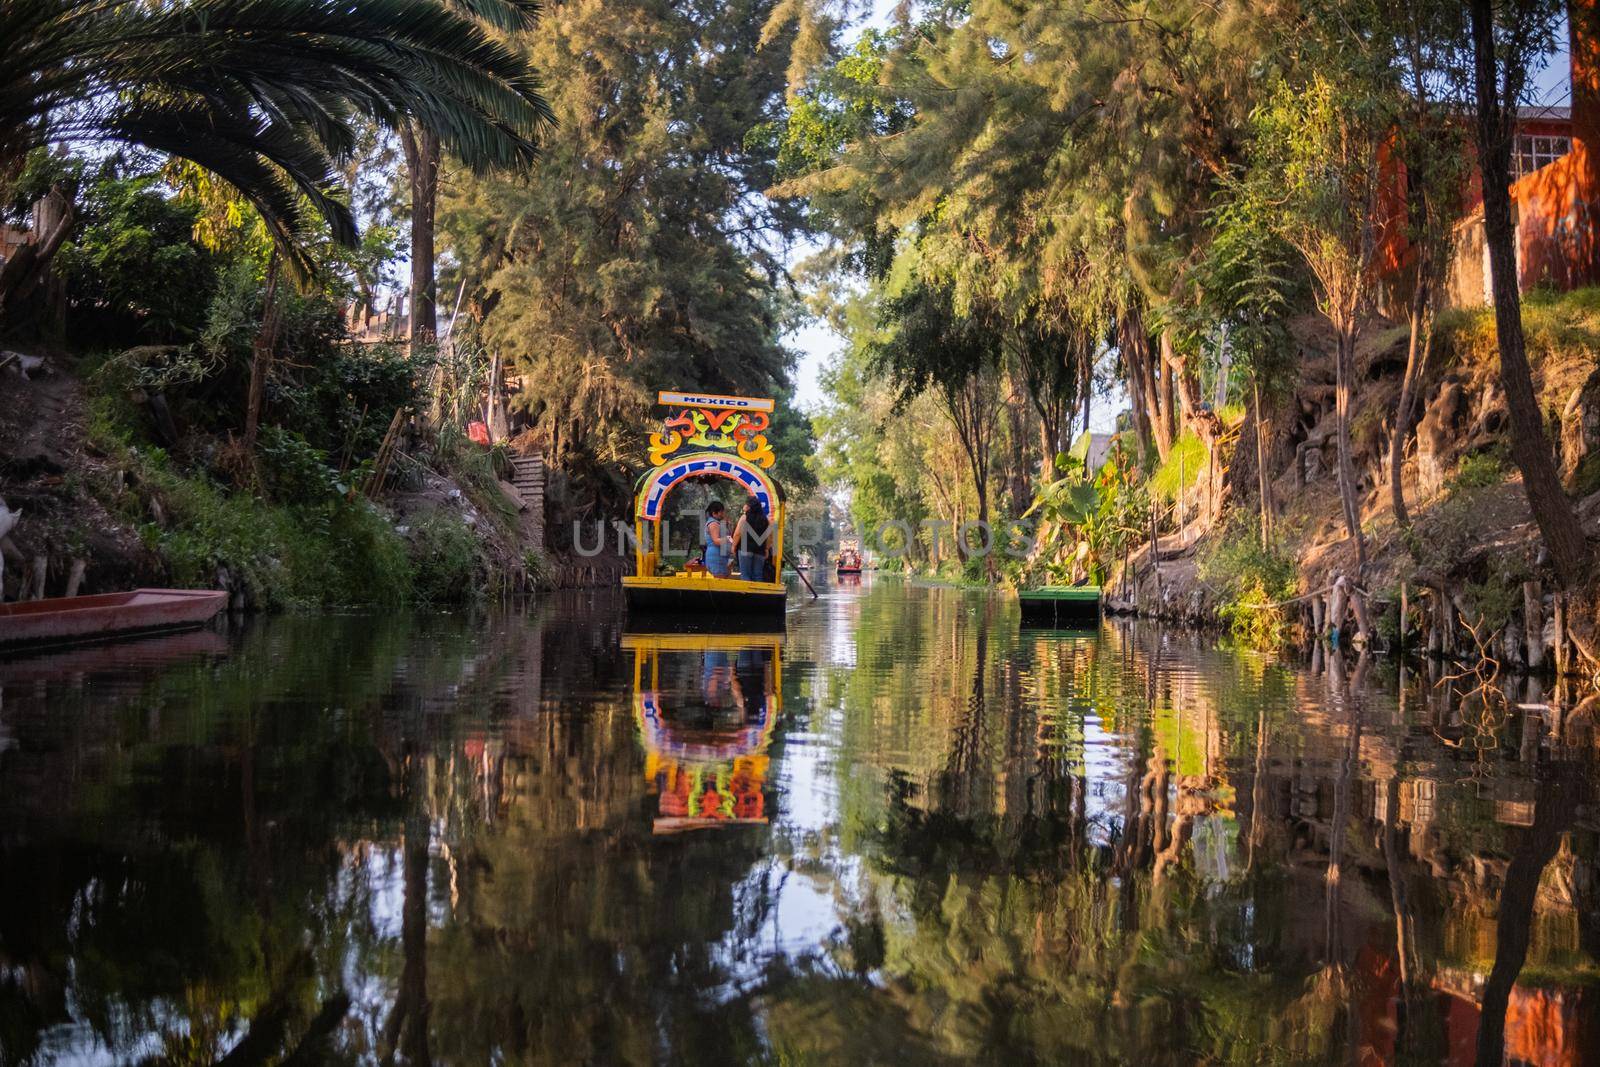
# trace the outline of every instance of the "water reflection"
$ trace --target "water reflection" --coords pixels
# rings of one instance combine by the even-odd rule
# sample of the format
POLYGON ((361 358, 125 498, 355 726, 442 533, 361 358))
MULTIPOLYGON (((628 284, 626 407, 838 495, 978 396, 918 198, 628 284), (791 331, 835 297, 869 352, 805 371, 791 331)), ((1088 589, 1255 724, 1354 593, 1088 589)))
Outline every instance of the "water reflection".
POLYGON ((1325 655, 1308 667, 1216 651, 1200 638, 1136 627, 1081 634, 1023 630, 1004 600, 877 579, 803 602, 782 639, 622 634, 619 606, 605 598, 565 598, 525 614, 268 620, 225 639, 200 635, 0 664, 0 1061, 105 1063, 1007 1061, 1572 1063, 1600 1044, 1594 995, 1600 940, 1589 716, 1555 722, 1534 692, 1325 655))
POLYGON ((781 635, 718 635, 628 634, 622 646, 633 655, 633 692, 646 759, 645 771, 658 796, 658 812, 652 827, 657 834, 710 827, 766 823, 767 750, 782 707, 781 635))

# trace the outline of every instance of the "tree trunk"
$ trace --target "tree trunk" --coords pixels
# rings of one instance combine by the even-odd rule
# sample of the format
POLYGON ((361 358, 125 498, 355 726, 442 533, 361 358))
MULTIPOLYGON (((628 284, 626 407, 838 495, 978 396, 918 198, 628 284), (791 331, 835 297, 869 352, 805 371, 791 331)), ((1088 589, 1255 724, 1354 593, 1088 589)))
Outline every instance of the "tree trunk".
POLYGON ((1157 378, 1156 360, 1140 312, 1131 307, 1118 320, 1119 342, 1130 380, 1130 399, 1135 415, 1136 425, 1143 421, 1142 430, 1155 445, 1158 458, 1164 462, 1172 447, 1172 437, 1167 409, 1162 406, 1163 389, 1157 378))
MULTIPOLYGON (((1522 475, 1525 494, 1550 553, 1551 562, 1564 587, 1573 588, 1587 571, 1589 562, 1585 537, 1571 503, 1563 491, 1532 384, 1523 331, 1510 196, 1510 164, 1518 91, 1502 97, 1494 35, 1494 5, 1492 0, 1471 0, 1478 150, 1482 179, 1486 242, 1488 246, 1502 380, 1507 400, 1511 452, 1522 475)), ((1511 88, 1519 91, 1522 79, 1514 74, 1506 79, 1511 88)))
POLYGON ((1336 432, 1338 485, 1347 529, 1356 546, 1359 578, 1363 577, 1366 564, 1366 548, 1357 499, 1350 433, 1349 414, 1353 385, 1356 324, 1353 314, 1348 320, 1335 323, 1337 335, 1336 370, 1336 432))
POLYGON ((276 347, 280 318, 279 304, 276 298, 280 272, 279 256, 274 252, 269 261, 266 277, 265 300, 262 321, 252 346, 252 361, 245 416, 243 445, 247 454, 254 456, 264 398, 265 383, 276 347))
POLYGON ((1161 402, 1158 416, 1163 427, 1169 450, 1181 434, 1178 417, 1179 395, 1176 385, 1180 372, 1178 365, 1174 360, 1168 335, 1163 333, 1158 343, 1159 359, 1152 362, 1152 374, 1155 367, 1159 367, 1160 379, 1159 385, 1161 402))
POLYGON ((1388 460, 1392 507, 1397 525, 1403 528, 1411 525, 1403 491, 1403 460, 1405 444, 1410 432, 1414 403, 1414 394, 1423 364, 1423 349, 1430 288, 1430 254, 1425 244, 1419 250, 1416 281, 1410 310, 1408 351, 1395 418, 1388 460))
POLYGON ((1090 432, 1091 405, 1094 377, 1095 346, 1091 343, 1084 353, 1080 363, 1082 376, 1080 386, 1082 409, 1082 429, 1085 434, 1090 432))
POLYGON ((1142 388, 1142 378, 1135 366, 1135 355, 1125 346, 1121 346, 1121 354, 1135 438, 1137 460, 1141 466, 1147 465, 1148 451, 1152 438, 1151 426, 1145 406, 1142 388))
POLYGON ((411 194, 411 264, 410 339, 413 346, 432 344, 437 338, 435 259, 435 229, 441 148, 437 134, 416 124, 403 124, 400 129, 411 194))
POLYGON ((1060 450, 1057 437, 1052 431, 1048 421, 1041 419, 1039 427, 1041 455, 1041 480, 1045 482, 1051 481, 1056 477, 1055 462, 1056 456, 1060 450))
POLYGON ((1027 459, 1026 425, 1024 403, 1014 397, 1006 402, 1008 421, 1008 445, 1009 451, 1007 476, 1009 503, 1012 514, 1021 515, 1030 504, 1030 482, 1027 459))
POLYGON ((493 352, 487 386, 486 422, 492 442, 499 442, 504 440, 510 435, 506 407, 504 383, 504 366, 500 351, 497 347, 493 352))
POLYGON ((86 560, 79 558, 74 558, 71 563, 68 580, 64 596, 68 598, 77 597, 86 572, 86 560))
POLYGON ((1256 449, 1258 470, 1258 486, 1260 502, 1260 532, 1262 549, 1270 548, 1273 505, 1271 493, 1271 482, 1267 469, 1265 438, 1266 431, 1262 421, 1259 380, 1252 374, 1252 392, 1256 449))
POLYGON ((36 240, 19 248, 0 268, 0 322, 4 322, 12 309, 28 296, 43 278, 60 246, 70 234, 76 221, 74 206, 59 187, 53 187, 47 197, 52 203, 52 211, 35 213, 38 219, 53 217, 54 225, 46 232, 36 233, 36 240))

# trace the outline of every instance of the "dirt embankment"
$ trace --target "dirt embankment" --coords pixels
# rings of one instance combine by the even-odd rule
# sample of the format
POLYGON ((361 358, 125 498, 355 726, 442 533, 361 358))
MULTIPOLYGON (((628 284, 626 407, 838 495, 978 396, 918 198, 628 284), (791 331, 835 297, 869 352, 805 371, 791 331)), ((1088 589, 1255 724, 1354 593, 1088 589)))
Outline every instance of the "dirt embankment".
POLYGON ((20 517, 0 546, 6 560, 0 599, 10 600, 67 594, 75 571, 80 579, 74 592, 98 592, 159 583, 164 571, 160 558, 146 546, 133 525, 113 514, 90 489, 91 484, 125 485, 126 475, 88 446, 87 409, 81 380, 62 371, 59 360, 14 354, 0 374, 0 501, 20 517))
MULTIPOLYGON (((1557 600, 1538 531, 1506 448, 1507 418, 1490 313, 1486 310, 1449 313, 1441 322, 1431 357, 1420 379, 1413 433, 1404 454, 1402 481, 1411 523, 1396 522, 1387 467, 1409 338, 1404 327, 1378 319, 1367 324, 1357 358, 1358 387, 1351 422, 1352 451, 1368 562, 1362 569, 1343 520, 1337 484, 1332 338, 1323 323, 1309 318, 1296 324, 1300 374, 1292 390, 1267 416, 1266 459, 1273 504, 1270 516, 1273 551, 1292 563, 1297 577, 1295 596, 1272 601, 1297 637, 1363 629, 1330 594, 1341 579, 1369 615, 1367 640, 1391 644, 1403 624, 1408 641, 1467 658, 1485 650, 1509 665, 1549 667, 1566 648, 1560 627, 1573 605, 1557 600), (1341 610, 1338 624, 1327 617, 1329 608, 1341 610)), ((1222 625, 1231 597, 1214 579, 1220 538, 1258 537, 1259 500, 1253 424, 1247 419, 1234 427, 1214 485, 1201 476, 1183 494, 1184 527, 1161 537, 1153 564, 1148 544, 1131 556, 1127 574, 1116 573, 1108 594, 1119 608, 1193 624, 1222 625)), ((1536 302, 1529 308, 1529 353, 1563 474, 1590 537, 1600 539, 1600 295, 1589 291, 1536 302)))
MULTIPOLYGON (((390 489, 361 528, 366 540, 350 540, 348 531, 324 534, 312 561, 304 544, 288 543, 316 522, 293 515, 271 530, 256 520, 286 513, 261 500, 249 500, 255 510, 229 509, 251 495, 229 492, 213 478, 178 472, 178 464, 137 461, 96 426, 89 390, 69 357, 13 354, 0 371, 0 527, 11 526, 0 542, 5 562, 0 599, 11 600, 123 590, 143 585, 177 584, 226 588, 236 594, 236 607, 315 603, 317 583, 329 572, 349 571, 339 597, 357 603, 371 589, 382 589, 382 599, 450 599, 520 590, 538 578, 538 561, 525 552, 515 502, 503 499, 490 474, 468 481, 413 461, 390 479, 390 489), (270 596, 266 588, 278 579, 297 587, 289 596, 270 596), (217 515, 179 514, 200 505, 216 509, 217 515), (175 542, 184 548, 183 559, 169 551, 175 542), (295 566, 320 572, 292 575, 295 566)), ((198 455, 217 450, 214 442, 186 441, 180 450, 198 455)))

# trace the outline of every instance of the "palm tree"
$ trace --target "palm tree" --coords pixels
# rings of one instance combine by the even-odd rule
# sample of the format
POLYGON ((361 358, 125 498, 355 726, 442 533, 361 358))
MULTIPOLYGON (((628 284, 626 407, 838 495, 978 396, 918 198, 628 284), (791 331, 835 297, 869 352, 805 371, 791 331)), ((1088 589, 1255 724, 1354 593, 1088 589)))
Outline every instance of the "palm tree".
MULTIPOLYGON (((338 196, 337 164, 355 145, 354 121, 361 116, 395 129, 411 123, 436 135, 443 146, 476 170, 529 164, 552 114, 525 59, 484 24, 525 24, 536 8, 525 0, 82 0, 3 0, 0 11, 0 194, 15 181, 29 152, 50 143, 134 145, 192 161, 233 185, 259 211, 290 269, 309 271, 303 239, 319 217, 339 242, 353 243, 357 232, 350 209, 338 196)), ((54 226, 0 269, 0 314, 37 277, 73 223, 69 203, 54 226)))
MULTIPOLYGON (((438 134, 421 122, 409 122, 399 128, 411 205, 410 226, 411 234, 410 339, 413 346, 431 343, 437 338, 437 294, 435 263, 435 239, 440 166, 442 161, 442 147, 438 134)), ((497 30, 509 33, 529 28, 538 14, 538 0, 446 0, 463 14, 481 20, 497 30)))

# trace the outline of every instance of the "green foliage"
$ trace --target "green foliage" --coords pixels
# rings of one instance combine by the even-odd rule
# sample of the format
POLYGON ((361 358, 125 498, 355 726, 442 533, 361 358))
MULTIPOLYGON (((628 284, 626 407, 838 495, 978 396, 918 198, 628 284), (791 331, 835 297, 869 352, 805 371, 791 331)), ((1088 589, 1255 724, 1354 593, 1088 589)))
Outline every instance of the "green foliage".
POLYGON ((181 342, 193 340, 201 329, 210 296, 216 285, 214 259, 191 238, 196 216, 194 209, 164 193, 156 174, 118 175, 116 165, 109 165, 83 186, 78 195, 79 222, 70 241, 60 249, 54 264, 67 286, 69 339, 85 345, 181 342))
MULTIPOLYGON (((1538 397, 1547 416, 1558 416, 1575 389, 1579 388, 1600 361, 1600 287, 1585 287, 1561 293, 1538 288, 1525 296, 1522 305, 1526 347, 1538 397)), ((1493 308, 1452 308, 1441 313, 1435 331, 1435 345, 1442 365, 1478 376, 1499 376, 1499 358, 1493 308)))
POLYGON ((1505 566, 1503 561, 1498 561, 1481 580, 1463 584, 1464 599, 1476 617, 1469 620, 1483 637, 1501 630, 1516 616, 1520 615, 1524 607, 1522 585, 1529 576, 1525 569, 1505 566))
POLYGON ((1185 349, 1228 344, 1232 370, 1242 380, 1247 376, 1269 398, 1291 386, 1294 368, 1294 349, 1286 324, 1302 296, 1303 284, 1295 265, 1293 250, 1274 229, 1271 207, 1252 195, 1238 195, 1235 186, 1207 219, 1213 230, 1212 240, 1188 275, 1189 297, 1167 315, 1179 333, 1179 345, 1185 349))
POLYGON ((1203 441, 1192 431, 1185 431, 1174 443, 1167 457, 1149 477, 1149 493, 1159 500, 1170 502, 1175 501, 1180 493, 1197 483, 1205 473, 1209 459, 1208 451, 1203 441))
MULTIPOLYGON (((274 388, 267 399, 274 419, 298 428, 321 449, 338 458, 370 456, 377 450, 396 410, 413 405, 427 373, 427 354, 413 357, 400 345, 354 345, 342 342, 342 325, 338 330, 326 329, 339 321, 323 319, 314 335, 305 337, 296 350, 316 355, 315 360, 292 368, 274 378, 274 388)), ((319 317, 329 310, 325 305, 315 305, 319 317)))
MULTIPOLYGON (((324 606, 458 601, 480 594, 489 568, 480 541, 458 516, 441 509, 426 515, 409 543, 382 512, 360 497, 352 499, 346 489, 359 470, 341 479, 322 452, 296 433, 273 427, 263 428, 258 465, 270 499, 228 489, 206 477, 183 473, 162 450, 139 445, 143 429, 119 391, 91 395, 89 433, 92 443, 130 473, 130 488, 119 493, 109 485, 94 486, 108 507, 139 528, 148 547, 162 556, 174 585, 209 588, 224 570, 258 609, 303 609, 324 606)), ((496 490, 472 494, 481 509, 509 522, 493 505, 509 510, 496 490)), ((479 451, 483 471, 492 470, 488 455, 479 451)))
MULTIPOLYGON (((467 306, 477 312, 476 343, 499 354, 524 383, 514 402, 530 419, 575 508, 626 515, 633 471, 646 465, 641 429, 649 423, 657 389, 674 388, 760 396, 786 396, 792 356, 779 341, 794 312, 774 283, 786 271, 776 248, 802 221, 794 205, 759 195, 773 183, 776 148, 773 138, 752 135, 781 111, 788 55, 780 42, 763 47, 762 31, 776 0, 738 0, 720 5, 657 7, 641 4, 567 5, 560 16, 512 40, 533 67, 563 73, 548 83, 562 133, 545 143, 539 164, 529 175, 458 176, 441 191, 440 236, 470 283, 467 306)), ((779 475, 798 488, 806 476, 793 467, 779 475)))
POLYGON ((1297 568, 1295 560, 1271 548, 1263 549, 1249 515, 1235 512, 1228 524, 1207 540, 1199 556, 1197 574, 1222 598, 1217 612, 1227 622, 1234 637, 1249 647, 1269 649, 1281 646, 1287 638, 1292 616, 1280 602, 1294 596, 1297 590, 1297 568))
POLYGON ((1472 453, 1462 457, 1454 474, 1448 479, 1447 486, 1452 493, 1498 485, 1504 481, 1509 472, 1507 461, 1499 451, 1491 450, 1472 453))
MULTIPOLYGON (((963 407, 959 399, 976 377, 999 367, 1002 343, 997 331, 977 318, 962 313, 955 305, 953 292, 949 288, 920 279, 909 282, 904 290, 887 300, 882 310, 886 338, 874 349, 872 369, 889 377, 898 388, 900 404, 925 391, 937 393, 951 409, 963 407)), ((984 420, 993 419, 992 410, 979 413, 984 420)))
POLYGON ((1011 580, 1019 584, 1065 582, 1086 576, 1099 584, 1105 581, 1111 567, 1127 545, 1139 539, 1146 526, 1149 504, 1146 485, 1138 476, 1119 445, 1099 471, 1086 471, 1080 456, 1068 452, 1057 457, 1056 470, 1063 476, 1039 487, 1027 516, 1038 522, 1038 550, 1033 561, 1019 561, 1009 566, 1011 580))
POLYGON ((329 503, 347 495, 351 487, 328 463, 327 454, 309 443, 301 434, 278 427, 264 427, 260 434, 257 449, 257 464, 267 493, 274 499, 288 504, 301 505, 329 503))
POLYGON ((403 542, 384 517, 365 502, 330 501, 308 506, 276 505, 247 494, 229 493, 208 480, 176 474, 158 451, 131 453, 139 474, 140 496, 156 501, 162 513, 162 522, 145 521, 141 527, 146 544, 163 556, 175 586, 214 587, 223 569, 242 585, 256 607, 304 609, 321 605, 403 603, 410 595, 414 573, 403 542))
POLYGON ((480 544, 477 538, 456 513, 442 508, 435 508, 423 514, 416 522, 410 534, 409 550, 416 577, 414 588, 417 598, 424 603, 447 603, 461 600, 465 591, 481 589, 486 568, 482 565, 480 544))
MULTIPOLYGON (((340 243, 355 244, 355 218, 339 196, 337 164, 356 142, 356 117, 391 125, 409 117, 438 132, 447 148, 475 167, 531 163, 536 141, 550 116, 525 59, 475 20, 471 12, 439 0, 362 0, 334 5, 305 0, 222 0, 152 4, 125 2, 85 4, 62 0, 15 0, 0 7, 0 40, 6 41, 6 76, 0 99, 0 181, 8 181, 26 152, 56 141, 108 142, 140 146, 193 161, 230 183, 252 203, 295 266, 310 274, 301 239, 319 217, 340 243)), ((520 4, 486 5, 519 13, 514 25, 526 25, 532 12, 520 4)))

